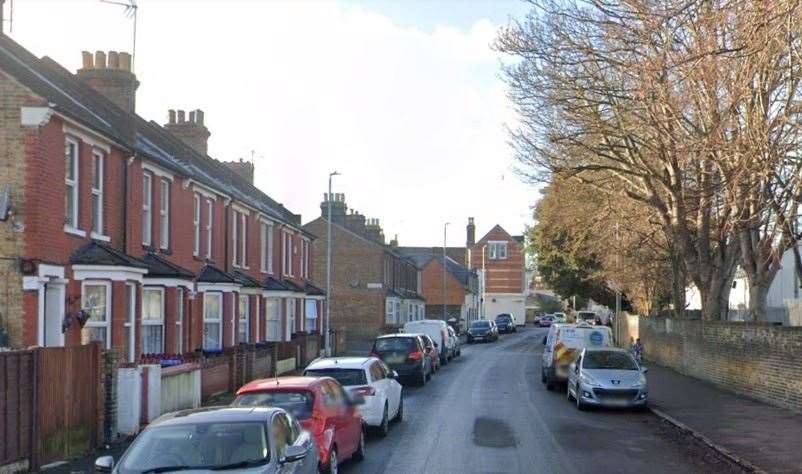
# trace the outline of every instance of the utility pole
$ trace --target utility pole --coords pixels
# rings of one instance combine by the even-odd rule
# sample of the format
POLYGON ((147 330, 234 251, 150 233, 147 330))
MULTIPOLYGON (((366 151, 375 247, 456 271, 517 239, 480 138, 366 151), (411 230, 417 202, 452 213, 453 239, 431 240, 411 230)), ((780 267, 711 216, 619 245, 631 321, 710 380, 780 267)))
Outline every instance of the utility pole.
POLYGON ((444 225, 443 255, 443 285, 442 289, 443 291, 442 295, 443 299, 443 320, 445 321, 448 319, 446 313, 446 276, 447 268, 446 255, 446 251, 447 241, 446 243, 447 235, 447 228, 450 223, 446 222, 444 225))
POLYGON ((331 298, 332 291, 331 276, 332 242, 331 221, 332 223, 332 178, 340 174, 336 170, 329 173, 327 203, 327 247, 326 270, 326 311, 325 352, 327 357, 331 357, 331 334, 330 319, 332 299, 331 298))

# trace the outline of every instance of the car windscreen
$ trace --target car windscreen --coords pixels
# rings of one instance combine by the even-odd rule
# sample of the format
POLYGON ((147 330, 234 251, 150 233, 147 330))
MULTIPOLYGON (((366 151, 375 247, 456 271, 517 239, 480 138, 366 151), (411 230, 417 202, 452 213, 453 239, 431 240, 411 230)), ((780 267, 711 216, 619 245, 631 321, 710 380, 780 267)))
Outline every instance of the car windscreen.
POLYGON ((579 314, 578 312, 578 318, 582 320, 594 320, 596 316, 595 317, 595 313, 580 312, 579 314))
POLYGON ((311 392, 304 390, 293 391, 289 390, 271 391, 247 393, 238 395, 232 403, 233 406, 247 407, 262 406, 269 406, 282 408, 287 411, 300 420, 306 419, 311 417, 313 408, 314 396, 311 392))
POLYGON ((471 329, 486 329, 490 327, 490 323, 487 321, 476 321, 471 324, 471 329))
POLYGON ((415 339, 411 337, 392 337, 390 338, 381 338, 376 340, 374 344, 374 352, 380 353, 387 352, 402 352, 400 351, 414 352, 417 348, 415 339))
POLYGON ((305 376, 320 377, 331 377, 338 381, 343 386, 363 385, 367 384, 367 382, 364 370, 360 369, 328 368, 324 369, 318 369, 306 370, 304 373, 305 376))
POLYGON ((583 368, 588 369, 630 370, 638 370, 637 365, 632 356, 624 352, 612 351, 589 351, 585 353, 583 364, 583 368))
POLYGON ((495 318, 496 322, 508 322, 512 320, 511 316, 506 314, 501 314, 503 315, 500 315, 495 318))
POLYGON ((181 470, 189 467, 200 470, 219 469, 232 464, 246 462, 254 466, 266 464, 269 460, 270 449, 264 423, 256 421, 248 422, 220 422, 207 423, 189 423, 177 425, 153 426, 145 430, 137 437, 118 467, 119 473, 139 473, 151 470, 181 470))

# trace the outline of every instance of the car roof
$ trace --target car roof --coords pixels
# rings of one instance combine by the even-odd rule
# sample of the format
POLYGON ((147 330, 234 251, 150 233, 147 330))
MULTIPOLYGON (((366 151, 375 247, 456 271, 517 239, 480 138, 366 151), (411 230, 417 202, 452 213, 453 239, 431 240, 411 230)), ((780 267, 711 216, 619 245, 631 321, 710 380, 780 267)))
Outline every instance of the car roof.
POLYGON ((587 352, 617 352, 629 354, 629 353, 630 352, 625 349, 616 347, 589 347, 585 348, 586 353, 587 352))
POLYGON ((239 389, 237 394, 270 390, 297 389, 303 389, 312 390, 320 383, 323 378, 317 377, 290 376, 288 377, 283 377, 259 379, 250 382, 239 389))
POLYGON ((407 338, 413 338, 423 335, 420 333, 393 333, 395 334, 391 334, 381 335, 376 338, 379 339, 383 339, 400 337, 407 338))
POLYGON ((316 359, 305 368, 309 370, 314 370, 330 368, 359 369, 363 369, 372 362, 379 360, 374 357, 332 357, 330 358, 324 358, 316 359))
POLYGON ((149 424, 149 427, 201 423, 223 422, 258 421, 264 422, 269 419, 273 413, 283 411, 275 407, 244 407, 212 406, 178 411, 169 413, 161 416, 149 424))
POLYGON ((442 320, 432 319, 425 319, 421 320, 413 321, 406 322, 404 326, 411 325, 422 324, 420 323, 426 324, 430 324, 435 323, 439 325, 444 325, 447 323, 446 322, 442 320))

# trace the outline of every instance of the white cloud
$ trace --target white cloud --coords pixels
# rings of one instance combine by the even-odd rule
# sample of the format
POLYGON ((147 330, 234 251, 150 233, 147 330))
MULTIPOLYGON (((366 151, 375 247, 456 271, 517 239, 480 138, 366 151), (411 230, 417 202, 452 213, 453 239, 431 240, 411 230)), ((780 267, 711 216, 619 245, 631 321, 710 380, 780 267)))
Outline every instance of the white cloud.
MULTIPOLYGON (((462 244, 467 216, 476 216, 480 234, 498 222, 514 233, 522 231, 537 192, 515 179, 503 124, 514 118, 498 76, 498 57, 489 47, 498 26, 482 19, 466 31, 445 25, 429 30, 397 26, 391 19, 363 8, 329 2, 174 2, 146 0, 140 2, 137 74, 141 82, 137 108, 144 117, 163 122, 168 108, 203 109, 211 132, 210 153, 219 159, 247 158, 256 149, 257 185, 307 220, 317 217, 329 170, 337 169, 344 174, 336 179, 336 192, 345 192, 348 204, 369 217, 380 217, 388 237, 398 232, 402 244, 440 245, 443 221, 451 221, 450 244, 462 244)), ((14 38, 40 55, 47 54, 74 71, 79 65, 81 49, 130 49, 130 23, 116 7, 93 2, 32 2, 17 2, 14 38)))

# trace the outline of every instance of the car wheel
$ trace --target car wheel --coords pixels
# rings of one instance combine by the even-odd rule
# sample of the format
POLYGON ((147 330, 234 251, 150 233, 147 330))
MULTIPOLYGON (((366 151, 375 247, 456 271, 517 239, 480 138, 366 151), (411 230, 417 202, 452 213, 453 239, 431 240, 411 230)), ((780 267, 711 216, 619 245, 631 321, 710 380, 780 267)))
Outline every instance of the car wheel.
POLYGON ((399 422, 403 421, 404 402, 403 393, 400 397, 399 404, 396 415, 394 418, 394 422, 399 422))
POLYGON ((387 436, 389 432, 389 428, 388 409, 387 403, 385 403, 382 420, 378 428, 378 433, 379 437, 383 438, 387 436))
POLYGON ((547 390, 552 391, 555 387, 555 382, 551 376, 551 375, 547 373, 546 376, 546 386, 547 390))
POLYGON ((365 444, 365 433, 363 428, 360 432, 360 438, 357 450, 353 455, 353 459, 358 462, 364 460, 365 456, 366 449, 365 444))
POLYGON ((575 388, 575 392, 577 395, 575 398, 576 402, 576 406, 578 410, 583 411, 586 409, 586 404, 581 401, 581 397, 579 395, 579 388, 578 383, 575 388))
POLYGON ((329 462, 328 466, 323 471, 328 474, 338 474, 338 466, 339 468, 338 462, 336 448, 333 446, 329 456, 329 462))
POLYGON ((570 391, 570 384, 566 384, 566 395, 569 402, 573 401, 574 399, 570 391))
POLYGON ((425 385, 427 380, 428 380, 428 375, 425 370, 425 369, 426 368, 422 369, 418 379, 417 381, 417 385, 421 387, 425 385))

